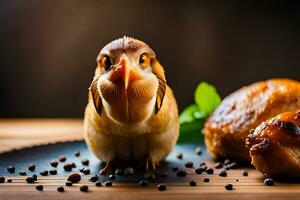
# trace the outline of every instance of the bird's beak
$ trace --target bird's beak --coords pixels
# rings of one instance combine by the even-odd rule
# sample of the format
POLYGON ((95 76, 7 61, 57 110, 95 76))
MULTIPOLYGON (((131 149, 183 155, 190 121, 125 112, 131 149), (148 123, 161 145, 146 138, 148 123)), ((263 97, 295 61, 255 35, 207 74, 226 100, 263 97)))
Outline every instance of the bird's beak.
POLYGON ((131 66, 128 65, 127 59, 123 58, 120 60, 120 64, 119 66, 121 70, 121 74, 122 74, 121 76, 124 82, 125 89, 127 90, 130 77, 131 70, 132 70, 131 66))
POLYGON ((127 57, 126 56, 122 56, 116 68, 113 72, 110 78, 111 81, 115 82, 121 79, 123 81, 125 88, 126 91, 128 87, 130 81, 136 80, 140 78, 140 73, 130 65, 130 63, 127 57))

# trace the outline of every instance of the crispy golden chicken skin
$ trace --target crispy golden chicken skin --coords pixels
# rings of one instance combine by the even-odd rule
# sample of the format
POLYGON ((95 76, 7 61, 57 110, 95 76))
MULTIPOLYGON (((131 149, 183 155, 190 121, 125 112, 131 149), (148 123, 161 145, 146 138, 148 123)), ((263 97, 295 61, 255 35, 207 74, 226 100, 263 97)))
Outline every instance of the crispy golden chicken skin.
POLYGON ((245 141, 251 129, 254 129, 262 122, 281 113, 294 110, 300 109, 300 82, 287 79, 272 79, 266 81, 258 82, 242 88, 236 91, 224 99, 222 102, 212 115, 208 119, 203 130, 206 145, 209 153, 215 159, 229 158, 239 162, 250 162, 250 156, 248 150, 245 145, 245 141))
POLYGON ((300 110, 296 112, 287 112, 279 115, 271 119, 261 123, 255 130, 254 132, 249 134, 247 139, 246 144, 250 151, 249 151, 252 159, 252 163, 256 168, 258 170, 268 177, 279 178, 300 178, 300 110))

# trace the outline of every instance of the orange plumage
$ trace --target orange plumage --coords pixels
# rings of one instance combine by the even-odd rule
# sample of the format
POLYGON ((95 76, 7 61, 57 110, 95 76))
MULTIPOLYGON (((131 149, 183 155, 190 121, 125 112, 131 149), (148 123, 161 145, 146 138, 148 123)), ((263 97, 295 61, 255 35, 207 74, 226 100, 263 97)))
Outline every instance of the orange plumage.
POLYGON ((154 52, 148 45, 141 41, 128 37, 124 37, 113 41, 107 45, 101 50, 97 60, 97 65, 93 81, 90 88, 88 104, 85 111, 84 126, 84 130, 86 141, 90 150, 101 160, 106 162, 107 164, 101 172, 104 173, 113 162, 122 163, 134 162, 139 163, 145 161, 147 170, 150 163, 153 169, 155 169, 155 165, 165 158, 171 151, 175 144, 179 134, 179 128, 177 104, 171 89, 166 83, 163 67, 159 63, 154 52))

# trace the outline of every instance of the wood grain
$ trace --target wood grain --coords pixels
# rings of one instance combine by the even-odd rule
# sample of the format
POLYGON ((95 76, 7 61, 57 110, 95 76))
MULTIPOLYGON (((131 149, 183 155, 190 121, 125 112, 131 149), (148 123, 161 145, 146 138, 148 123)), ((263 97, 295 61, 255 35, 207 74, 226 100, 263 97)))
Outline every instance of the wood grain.
POLYGON ((14 149, 18 149, 31 146, 52 143, 62 141, 78 140, 83 139, 83 133, 82 131, 83 127, 83 123, 82 119, 42 119, 37 118, 33 119, 0 119, 0 153, 2 152, 9 151, 14 149))
MULTIPOLYGON (((145 188, 141 188, 137 183, 114 183, 112 187, 97 187, 92 183, 88 181, 89 176, 84 176, 79 184, 75 184, 71 187, 65 187, 65 193, 57 193, 56 188, 64 184, 66 177, 60 176, 55 176, 39 177, 37 182, 33 184, 26 183, 25 177, 17 176, 5 177, 12 179, 13 183, 0 183, 0 199, 7 200, 32 199, 34 200, 45 199, 67 200, 86 199, 116 199, 120 200, 151 199, 170 199, 174 200, 181 199, 191 200, 198 199, 220 199, 229 200, 254 199, 258 200, 267 199, 277 200, 280 199, 287 199, 291 200, 300 198, 300 183, 275 182, 275 186, 265 186, 263 183, 264 178, 259 172, 252 168, 247 168, 249 175, 246 177, 242 175, 243 169, 228 170, 228 177, 221 177, 217 175, 220 170, 216 168, 213 175, 203 174, 198 175, 193 173, 193 169, 188 169, 188 176, 197 182, 197 186, 193 187, 189 186, 187 182, 166 183, 168 189, 163 192, 158 191, 156 187, 156 183, 150 183, 149 187, 145 188), (83 184, 89 185, 89 192, 85 193, 79 191, 79 186, 83 184), (232 183, 235 188, 231 191, 227 191, 223 186, 228 183, 232 183), (35 189, 36 184, 42 184, 45 190, 41 192, 35 189), (206 183, 202 180, 207 177, 210 178, 210 182, 206 183), (236 179, 240 180, 237 183, 236 179)), ((0 119, 0 151, 7 151, 16 148, 21 148, 25 146, 43 144, 51 142, 82 139, 82 119, 16 119, 10 120, 0 119), (40 134, 42 130, 43 135, 40 134)), ((214 166, 213 162, 209 161, 207 165, 214 166)))

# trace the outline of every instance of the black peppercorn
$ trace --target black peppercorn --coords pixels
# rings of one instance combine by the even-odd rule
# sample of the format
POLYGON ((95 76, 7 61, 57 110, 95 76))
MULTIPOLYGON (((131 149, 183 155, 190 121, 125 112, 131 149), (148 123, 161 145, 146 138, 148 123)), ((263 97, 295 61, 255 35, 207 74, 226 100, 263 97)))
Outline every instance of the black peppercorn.
POLYGON ((231 184, 226 184, 225 187, 226 190, 232 190, 233 189, 233 185, 231 184))
POLYGON ((30 171, 34 171, 36 167, 34 164, 30 164, 28 167, 29 172, 30 171))
POLYGON ((219 176, 224 177, 228 176, 227 175, 227 174, 226 170, 222 170, 219 172, 219 176))
POLYGON ((34 183, 34 181, 35 181, 33 177, 27 177, 26 180, 27 183, 34 183))
POLYGON ((5 181, 5 177, 1 176, 0 177, 0 183, 4 183, 5 181))
POLYGON ((20 177, 21 176, 26 176, 26 172, 22 170, 19 172, 20 177))
POLYGON ((87 159, 82 159, 81 162, 82 164, 87 166, 88 164, 89 166, 89 160, 87 159))
POLYGON ((274 184, 274 183, 273 179, 269 178, 267 178, 264 180, 264 184, 268 186, 273 186, 274 184))
POLYGON ((193 162, 191 161, 187 162, 185 164, 186 169, 187 168, 192 168, 193 166, 193 162))
POLYGON ((60 192, 64 192, 64 187, 63 186, 59 186, 58 188, 57 186, 57 191, 60 192))
POLYGON ((197 184, 194 180, 190 180, 192 181, 189 181, 189 185, 192 186, 196 186, 197 184))
POLYGON ((213 168, 207 168, 206 171, 207 174, 213 174, 214 171, 213 168))
POLYGON ((70 181, 66 181, 65 184, 67 186, 72 186, 74 184, 70 181))
POLYGON ((165 184, 162 183, 157 185, 157 189, 160 191, 165 191, 167 188, 165 184))
POLYGON ((15 171, 15 167, 13 166, 9 166, 8 165, 7 170, 9 173, 14 173, 15 171))
POLYGON ((106 186, 112 186, 112 181, 105 181, 104 184, 106 186))
POLYGON ((48 175, 48 171, 46 170, 44 170, 39 173, 43 176, 47 176, 48 175))
POLYGON ((96 181, 95 186, 99 187, 103 185, 102 184, 101 181, 96 181))
POLYGON ((65 162, 66 161, 66 157, 62 155, 59 157, 59 161, 61 162, 65 162))
POLYGON ((58 161, 56 160, 52 160, 50 163, 52 167, 57 167, 58 163, 58 161))
POLYGON ((36 187, 35 188, 39 191, 43 191, 43 185, 36 185, 36 187))
POLYGON ((97 175, 93 175, 95 176, 90 177, 89 181, 94 182, 98 181, 99 177, 97 175))
POLYGON ((80 187, 80 191, 83 192, 88 192, 88 186, 86 185, 81 185, 80 187))
POLYGON ((211 180, 208 178, 204 178, 203 181, 205 182, 209 182, 211 180))

